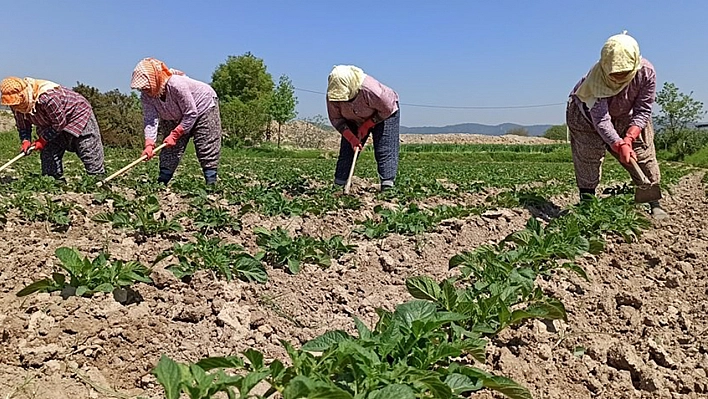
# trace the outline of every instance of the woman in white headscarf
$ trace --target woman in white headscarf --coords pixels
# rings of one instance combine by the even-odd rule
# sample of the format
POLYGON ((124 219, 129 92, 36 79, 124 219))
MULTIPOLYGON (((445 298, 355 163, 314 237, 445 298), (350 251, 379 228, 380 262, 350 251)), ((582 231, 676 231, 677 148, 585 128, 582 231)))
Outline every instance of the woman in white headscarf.
POLYGON ((339 65, 334 67, 328 77, 327 108, 330 122, 342 135, 338 160, 335 173, 335 184, 342 186, 345 185, 354 157, 354 149, 362 148, 370 132, 373 137, 374 149, 382 191, 393 187, 398 167, 400 115, 399 116, 398 94, 372 77, 367 75, 359 67, 347 65, 339 65))
MULTIPOLYGON (((600 59, 592 68, 587 75, 578 82, 571 93, 566 112, 566 122, 569 130, 575 173, 581 199, 588 195, 594 195, 600 180, 602 162, 608 147, 612 153, 629 172, 635 184, 641 187, 642 181, 631 166, 631 159, 636 161, 653 186, 660 184, 660 173, 654 146, 654 133, 651 118, 656 89, 656 75, 653 65, 640 55, 639 47, 635 39, 623 32, 609 38, 603 46, 600 59)), ((656 200, 649 203, 655 218, 662 219, 668 216, 656 200)))

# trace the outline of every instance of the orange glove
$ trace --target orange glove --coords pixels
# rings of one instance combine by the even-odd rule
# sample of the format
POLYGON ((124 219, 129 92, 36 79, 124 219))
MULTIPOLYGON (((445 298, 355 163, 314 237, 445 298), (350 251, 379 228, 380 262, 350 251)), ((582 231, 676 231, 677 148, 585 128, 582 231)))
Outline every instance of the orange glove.
POLYGON ((628 165, 631 163, 631 159, 637 160, 637 157, 631 145, 626 143, 624 140, 620 140, 614 143, 613 143, 611 147, 614 152, 618 154, 619 160, 622 164, 628 165))
POLYGON ((369 131, 377 124, 375 123, 374 123, 372 119, 367 119, 358 129, 358 137, 360 140, 365 138, 369 133, 369 131))
POLYGON ((28 140, 23 140, 21 144, 21 153, 22 151, 25 155, 29 155, 31 146, 31 142, 28 140))
POLYGON ((147 138, 145 140, 145 145, 144 150, 141 155, 142 156, 146 156, 146 160, 148 160, 152 159, 154 155, 155 141, 151 139, 147 138))
POLYGON ((34 149, 38 151, 42 151, 45 146, 47 142, 44 138, 40 137, 33 143, 32 142, 32 146, 34 146, 34 149))
POLYGON ((354 135, 350 129, 346 129, 342 134, 342 135, 350 144, 353 151, 357 148, 362 149, 363 147, 359 139, 354 135))
POLYGON ((166 147, 171 147, 175 146, 180 137, 184 134, 184 129, 180 123, 164 140, 164 143, 168 146, 166 147))
POLYGON ((641 134, 641 130, 639 127, 635 126, 631 126, 627 129, 625 137, 623 138, 624 142, 630 145, 630 147, 631 147, 633 143, 641 134))

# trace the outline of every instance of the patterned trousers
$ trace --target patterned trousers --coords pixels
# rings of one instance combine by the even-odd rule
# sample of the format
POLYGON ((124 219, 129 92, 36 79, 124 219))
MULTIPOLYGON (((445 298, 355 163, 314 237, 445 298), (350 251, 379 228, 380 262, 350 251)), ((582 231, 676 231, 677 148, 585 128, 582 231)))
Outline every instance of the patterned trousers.
MULTIPOLYGON (((184 133, 173 147, 163 149, 159 155, 159 164, 160 170, 166 170, 172 173, 176 170, 180 162, 190 138, 193 138, 197 157, 202 169, 217 169, 220 157, 221 143, 222 133, 218 102, 215 101, 215 105, 199 117, 190 131, 184 133)), ((164 138, 178 125, 179 121, 167 121, 161 120, 159 126, 164 138)))
MULTIPOLYGON (((601 174, 601 168, 605 154, 609 149, 595 129, 592 123, 588 121, 577 105, 571 101, 568 105, 566 111, 566 121, 570 134, 570 141, 577 185, 579 189, 588 189, 593 190, 599 185, 601 174)), ((643 172, 654 186, 660 183, 660 172, 654 145, 654 131, 651 119, 640 135, 633 143, 633 149, 637 156, 637 162, 643 172)), ((622 138, 625 134, 630 122, 628 118, 621 120, 613 121, 613 125, 622 138)), ((625 169, 629 172, 635 185, 642 186, 642 181, 631 166, 622 164, 625 169)), ((614 158, 618 157, 614 152, 610 151, 614 158)))
MULTIPOLYGON (((400 109, 385 120, 375 125, 372 129, 370 135, 373 136, 374 152, 379 176, 382 186, 393 186, 397 172, 398 167, 400 140, 399 136, 400 120, 400 109)), ((354 152, 349 143, 343 136, 340 143, 340 149, 335 172, 335 184, 345 186, 354 157, 354 152)), ((356 132, 358 127, 351 123, 348 124, 352 132, 356 132)), ((368 136, 361 141, 363 145, 368 138, 368 136)))
POLYGON ((65 131, 61 131, 53 140, 48 141, 41 153, 40 157, 41 161, 42 174, 58 178, 63 177, 63 156, 66 151, 76 153, 83 164, 87 173, 92 175, 105 174, 104 161, 104 150, 98 125, 94 114, 92 113, 85 128, 78 137, 65 131))

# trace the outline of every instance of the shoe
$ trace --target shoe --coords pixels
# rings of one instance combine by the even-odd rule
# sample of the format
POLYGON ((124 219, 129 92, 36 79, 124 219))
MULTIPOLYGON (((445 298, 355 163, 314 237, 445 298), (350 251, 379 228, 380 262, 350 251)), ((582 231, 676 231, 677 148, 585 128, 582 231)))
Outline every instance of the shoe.
POLYGON ((660 207, 652 207, 651 212, 652 217, 656 220, 658 221, 665 220, 669 218, 669 214, 660 207))

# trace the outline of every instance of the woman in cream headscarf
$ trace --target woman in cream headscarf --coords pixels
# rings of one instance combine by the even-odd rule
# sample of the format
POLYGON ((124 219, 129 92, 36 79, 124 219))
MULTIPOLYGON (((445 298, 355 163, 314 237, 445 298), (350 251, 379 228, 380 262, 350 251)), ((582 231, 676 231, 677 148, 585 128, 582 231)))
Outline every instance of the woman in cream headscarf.
POLYGON ((197 157, 201 165, 206 183, 216 184, 221 145, 221 125, 217 95, 210 85, 187 77, 182 72, 169 68, 162 62, 153 58, 145 58, 138 63, 132 74, 131 88, 140 90, 145 124, 145 148, 142 154, 152 159, 158 132, 158 125, 162 124, 162 130, 169 132, 164 139, 166 147, 159 155, 159 182, 166 184, 170 181, 183 155, 190 138, 193 138, 197 157))
POLYGON ((90 103, 78 93, 50 81, 28 78, 7 77, 0 82, 1 100, 2 105, 10 106, 14 114, 21 143, 21 151, 29 154, 32 149, 41 151, 42 174, 52 176, 58 179, 63 178, 63 156, 66 151, 75 152, 83 163, 88 174, 104 174, 104 155, 100 132, 90 103), (32 142, 32 125, 37 127, 37 140, 32 142))
POLYGON ((362 148, 371 131, 374 144, 374 153, 378 168, 382 191, 393 187, 398 167, 400 117, 397 93, 366 74, 358 67, 346 65, 334 66, 328 78, 327 107, 330 122, 342 135, 338 160, 335 173, 335 184, 342 186, 346 183, 353 160, 355 148, 362 148))
MULTIPOLYGON (((637 42, 625 33, 609 37, 602 49, 600 59, 583 79, 578 82, 571 93, 566 112, 566 120, 569 132, 576 178, 581 197, 594 194, 600 180, 602 163, 607 147, 629 172, 636 186, 642 185, 642 181, 631 166, 631 158, 636 161, 653 186, 660 183, 660 173, 654 147, 654 132, 651 120, 652 107, 655 97, 656 77, 653 65, 641 56, 637 42)), ((653 201, 649 203, 655 218, 662 219, 668 216, 661 208, 658 201, 653 201)))

